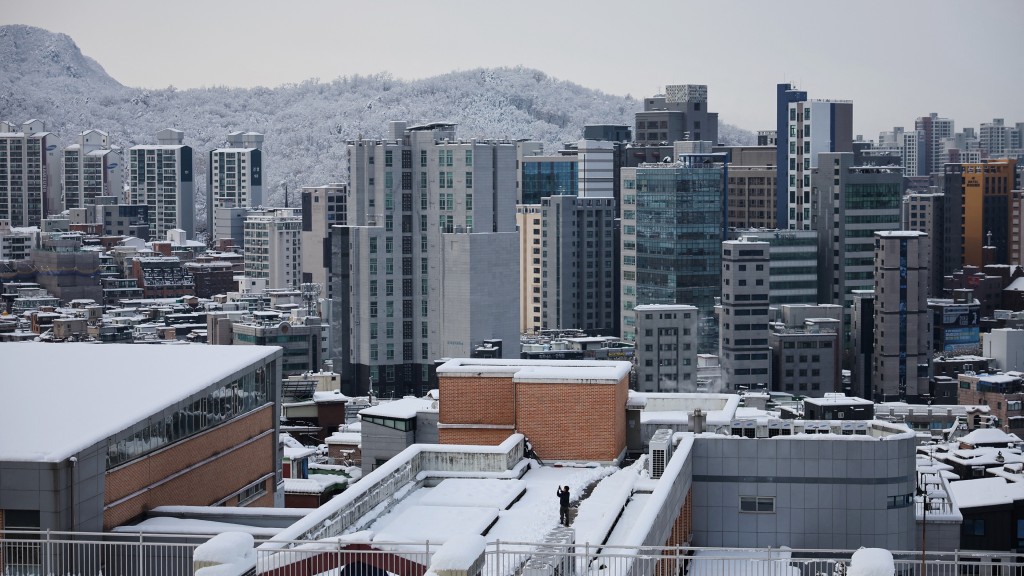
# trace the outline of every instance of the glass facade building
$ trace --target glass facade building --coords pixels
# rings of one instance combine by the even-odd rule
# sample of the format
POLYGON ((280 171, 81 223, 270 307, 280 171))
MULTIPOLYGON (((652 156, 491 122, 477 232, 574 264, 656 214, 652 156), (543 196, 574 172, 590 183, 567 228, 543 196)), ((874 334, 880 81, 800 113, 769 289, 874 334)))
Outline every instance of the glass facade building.
POLYGON ((521 204, 541 204, 541 198, 558 195, 577 195, 578 187, 578 163, 575 157, 566 157, 555 160, 548 158, 524 158, 521 169, 522 191, 521 204))
POLYGON ((667 164, 644 164, 636 168, 622 170, 623 201, 622 210, 623 317, 622 330, 624 339, 636 340, 634 306, 648 304, 689 304, 697 307, 702 315, 699 353, 717 353, 717 324, 713 315, 715 300, 721 292, 721 246, 727 226, 725 211, 727 190, 727 165, 724 154, 680 155, 678 162, 667 164))

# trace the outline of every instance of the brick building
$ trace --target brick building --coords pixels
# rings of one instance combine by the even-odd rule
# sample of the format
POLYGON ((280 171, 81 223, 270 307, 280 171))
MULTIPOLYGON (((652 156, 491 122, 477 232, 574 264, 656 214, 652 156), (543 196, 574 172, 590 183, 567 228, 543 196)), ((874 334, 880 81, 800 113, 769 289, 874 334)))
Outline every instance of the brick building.
POLYGON ((231 506, 273 506, 279 498, 278 424, 281 348, 269 347, 151 346, 28 343, 0 348, 0 364, 4 365, 5 398, 0 410, 0 451, 0 513, 9 518, 18 518, 19 527, 44 530, 105 531, 140 517, 147 510, 164 505, 231 506))
POLYGON ((988 406, 999 427, 1008 432, 1018 434, 1024 434, 1024 379, 1020 372, 981 374, 958 374, 958 404, 988 406))
POLYGON ((631 363, 618 361, 586 361, 454 359, 437 368, 440 398, 439 403, 438 434, 440 444, 472 444, 497 445, 516 432, 526 435, 538 457, 544 460, 615 461, 626 449, 626 404, 631 363))

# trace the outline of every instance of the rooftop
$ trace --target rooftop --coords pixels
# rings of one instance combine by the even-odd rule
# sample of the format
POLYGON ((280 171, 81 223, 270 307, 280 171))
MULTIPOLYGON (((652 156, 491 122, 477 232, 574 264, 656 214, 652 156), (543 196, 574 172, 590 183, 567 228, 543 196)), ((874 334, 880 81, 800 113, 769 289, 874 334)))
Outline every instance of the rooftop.
POLYGON ((0 408, 0 460, 59 462, 163 409, 233 374, 247 365, 279 353, 278 347, 256 346, 154 345, 66 343, 58 345, 42 343, 22 343, 0 346, 0 394, 4 399, 0 408))
POLYGON ((514 382, 533 382, 550 383, 558 381, 599 384, 617 384, 629 373, 632 363, 623 361, 573 360, 532 360, 510 359, 474 359, 460 358, 450 360, 437 369, 438 377, 467 376, 488 376, 495 377, 512 376, 514 382))

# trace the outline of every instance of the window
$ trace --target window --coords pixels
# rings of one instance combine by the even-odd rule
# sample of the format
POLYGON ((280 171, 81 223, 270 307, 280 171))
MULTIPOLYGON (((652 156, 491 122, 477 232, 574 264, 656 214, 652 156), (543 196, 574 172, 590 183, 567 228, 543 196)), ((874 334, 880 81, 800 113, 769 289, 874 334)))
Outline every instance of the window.
POLYGON ((465 165, 468 167, 473 165, 473 151, 471 150, 466 150, 465 153, 465 165))
POLYGON ((749 513, 775 513, 775 497, 740 496, 740 512, 749 513))
POLYGON ((392 167, 393 165, 393 151, 389 150, 385 151, 385 166, 388 167, 392 167))
POLYGON ((470 170, 465 173, 465 183, 466 181, 465 187, 468 189, 472 189, 473 185, 473 174, 470 170))
POLYGON ((425 150, 421 150, 420 153, 420 166, 422 167, 426 167, 427 165, 427 151, 425 150))
POLYGON ((962 526, 962 535, 969 536, 985 536, 985 521, 982 519, 968 519, 964 518, 962 526))

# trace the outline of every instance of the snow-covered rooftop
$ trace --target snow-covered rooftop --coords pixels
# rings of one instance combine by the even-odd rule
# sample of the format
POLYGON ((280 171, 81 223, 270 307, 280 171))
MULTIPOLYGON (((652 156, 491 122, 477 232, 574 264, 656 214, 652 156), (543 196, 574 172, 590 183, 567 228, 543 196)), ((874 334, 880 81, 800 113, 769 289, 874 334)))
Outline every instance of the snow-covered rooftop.
POLYGON ((134 344, 44 343, 20 343, 0 346, 0 440, 0 460, 59 462, 163 409, 231 375, 246 366, 280 352, 280 348, 265 346, 210 346, 206 345, 150 346, 134 344))
POLYGON ((491 376, 496 377, 511 376, 515 382, 526 382, 546 383, 563 382, 605 384, 617 384, 630 372, 631 364, 625 361, 575 360, 532 360, 510 359, 478 359, 460 358, 450 360, 437 369, 438 376, 491 376))
POLYGON ((408 397, 397 400, 388 402, 382 402, 378 405, 363 409, 358 413, 361 415, 385 418, 406 419, 414 419, 419 412, 436 412, 437 408, 433 406, 433 400, 411 397, 408 397))
POLYGON ((1015 501, 1024 499, 1024 484, 1008 482, 1002 477, 992 477, 958 481, 949 483, 949 491, 955 504, 959 509, 1011 504, 1015 501))
POLYGON ((979 428, 965 435, 958 440, 962 443, 976 446, 983 445, 1002 444, 1017 443, 1021 442, 1021 438, 1014 434, 1005 432, 996 428, 979 428))

